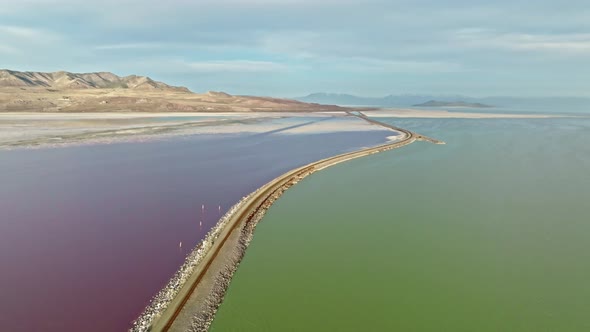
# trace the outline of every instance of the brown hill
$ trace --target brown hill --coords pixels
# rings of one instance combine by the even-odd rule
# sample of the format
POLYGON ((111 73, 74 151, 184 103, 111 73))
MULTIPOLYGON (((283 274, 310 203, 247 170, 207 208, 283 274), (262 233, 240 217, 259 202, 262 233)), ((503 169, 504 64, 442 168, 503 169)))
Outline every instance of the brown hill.
POLYGON ((73 73, 62 71, 50 73, 38 72, 24 72, 8 70, 0 70, 0 87, 39 87, 55 89, 94 89, 117 88, 128 89, 151 90, 166 90, 184 92, 189 92, 188 88, 171 86, 164 83, 155 81, 148 77, 139 76, 133 75, 124 77, 120 77, 112 73, 107 72, 85 73, 73 73))
POLYGON ((297 112, 342 111, 347 109, 338 106, 322 105, 278 98, 245 96, 236 96, 221 92, 210 91, 203 94, 192 93, 187 88, 170 86, 164 83, 155 81, 147 77, 133 75, 122 77, 106 72, 78 74, 61 71, 52 73, 32 72, 23 72, 7 70, 0 70, 0 112, 281 112, 290 111, 297 112))

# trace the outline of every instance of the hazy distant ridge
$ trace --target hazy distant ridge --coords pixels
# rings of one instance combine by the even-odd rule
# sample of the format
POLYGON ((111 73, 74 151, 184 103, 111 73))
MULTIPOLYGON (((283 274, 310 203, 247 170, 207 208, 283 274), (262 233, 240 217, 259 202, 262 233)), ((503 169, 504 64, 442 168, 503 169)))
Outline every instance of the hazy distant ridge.
POLYGON ((448 103, 477 103, 487 105, 493 105, 494 107, 523 108, 528 110, 549 109, 558 112, 566 112, 572 110, 579 112, 590 112, 590 97, 516 97, 508 96, 474 97, 455 95, 390 95, 382 97, 364 97, 347 94, 333 93, 314 93, 306 96, 295 98, 300 101, 318 103, 322 104, 370 106, 379 107, 411 107, 414 105, 425 103, 432 100, 443 100, 448 103))
POLYGON ((9 70, 0 70, 0 87, 41 87, 55 89, 88 89, 117 88, 141 90, 168 90, 182 92, 189 92, 188 88, 182 87, 171 86, 161 82, 155 81, 148 77, 132 75, 121 77, 109 72, 83 73, 74 73, 62 71, 48 73, 42 72, 24 72, 9 70))
POLYGON ((383 97, 364 97, 347 94, 331 93, 313 93, 303 97, 294 98, 305 102, 310 102, 324 104, 348 105, 367 106, 409 106, 415 104, 424 102, 434 98, 430 96, 406 95, 390 95, 383 97))

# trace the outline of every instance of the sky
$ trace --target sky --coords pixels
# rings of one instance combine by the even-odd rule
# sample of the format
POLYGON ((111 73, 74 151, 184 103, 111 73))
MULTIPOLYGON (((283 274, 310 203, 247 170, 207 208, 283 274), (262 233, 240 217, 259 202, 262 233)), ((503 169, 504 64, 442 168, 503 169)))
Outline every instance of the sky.
POLYGON ((197 92, 212 90, 243 94, 294 97, 316 92, 335 92, 369 96, 381 96, 391 94, 419 94, 487 96, 590 96, 590 3, 586 0, 549 1, 543 0, 470 0, 213 0, 0 0, 0 68, 27 71, 65 71, 80 72, 110 71, 120 75, 145 75, 170 84, 186 86, 197 92))

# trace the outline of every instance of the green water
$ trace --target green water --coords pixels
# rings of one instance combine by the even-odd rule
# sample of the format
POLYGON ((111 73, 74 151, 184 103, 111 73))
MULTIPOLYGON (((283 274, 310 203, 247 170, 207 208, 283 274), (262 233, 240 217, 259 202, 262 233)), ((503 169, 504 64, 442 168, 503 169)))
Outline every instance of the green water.
POLYGON ((512 120, 411 119, 386 121, 447 141, 447 145, 441 146, 421 142, 396 150, 348 162, 312 175, 288 191, 270 210, 260 225, 213 324, 212 331, 529 331, 590 331, 590 119, 512 120))

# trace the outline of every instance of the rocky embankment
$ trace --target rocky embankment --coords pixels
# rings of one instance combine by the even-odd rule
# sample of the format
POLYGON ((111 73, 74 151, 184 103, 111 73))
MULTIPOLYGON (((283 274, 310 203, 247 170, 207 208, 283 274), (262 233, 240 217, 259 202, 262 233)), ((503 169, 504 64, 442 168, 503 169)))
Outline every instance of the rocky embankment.
POLYGON ((252 240, 256 226, 262 219, 267 211, 272 205, 285 191, 305 177, 316 171, 315 167, 308 167, 296 174, 266 197, 261 205, 249 214, 246 220, 241 226, 240 232, 238 240, 231 250, 227 263, 217 274, 211 292, 204 301, 202 310, 196 312, 191 320, 189 331, 194 332, 203 332, 208 331, 217 311, 221 304, 233 276, 245 254, 247 248, 252 240))
MULTIPOLYGON (((273 203, 290 187, 295 184, 302 178, 312 173, 314 168, 309 167, 296 174, 278 188, 265 197, 263 203, 249 213, 248 217, 239 225, 239 236, 234 246, 222 249, 228 251, 226 264, 222 268, 215 272, 214 283, 207 297, 193 317, 190 326, 190 331, 207 331, 222 301, 233 275, 242 259, 251 240, 256 226, 273 203)), ((185 262, 168 283, 153 299, 133 325, 130 332, 141 332, 152 331, 154 323, 162 314, 179 294, 182 288, 216 242, 225 228, 230 227, 228 224, 231 218, 251 197, 259 194, 262 188, 243 198, 236 204, 223 216, 200 244, 196 246, 186 258, 185 262)))
POLYGON ((201 243, 195 247, 187 257, 184 263, 167 284, 152 300, 141 315, 134 323, 130 331, 135 332, 139 332, 150 331, 153 323, 169 305, 179 292, 195 269, 201 262, 228 223, 230 218, 243 203, 247 200, 248 196, 246 196, 233 206, 228 211, 219 221, 214 228, 212 228, 201 243))

